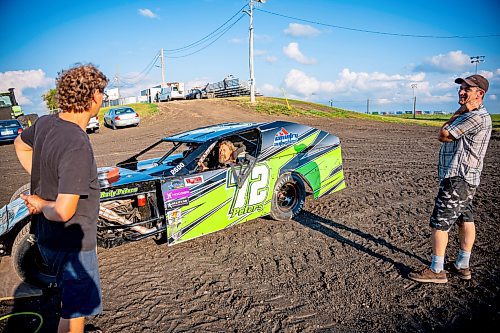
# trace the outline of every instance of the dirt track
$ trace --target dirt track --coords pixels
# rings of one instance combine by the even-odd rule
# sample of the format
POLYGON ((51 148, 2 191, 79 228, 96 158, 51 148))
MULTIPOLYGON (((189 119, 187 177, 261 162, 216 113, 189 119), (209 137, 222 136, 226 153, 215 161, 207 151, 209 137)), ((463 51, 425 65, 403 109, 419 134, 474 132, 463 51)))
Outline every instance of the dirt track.
MULTIPOLYGON (((384 332, 466 331, 470 328, 484 332, 499 324, 500 253, 499 212, 500 192, 499 188, 500 134, 493 134, 476 200, 478 234, 472 258, 473 280, 467 283, 451 276, 447 285, 422 285, 405 278, 411 269, 428 263, 430 249, 428 220, 437 188, 436 166, 438 146, 435 128, 344 119, 330 120, 315 118, 279 117, 326 130, 341 137, 347 188, 317 201, 307 200, 304 212, 295 221, 283 222, 259 219, 170 248, 147 240, 99 252, 105 312, 89 321, 106 332, 384 332)), ((140 127, 113 131, 106 129, 91 137, 99 167, 116 163, 162 136, 204 125, 230 121, 265 121, 277 119, 251 112, 229 101, 202 100, 164 103, 159 114, 144 121, 140 127)), ((16 189, 27 181, 27 176, 21 172, 12 145, 1 147, 0 180, 1 184, 0 205, 5 204, 16 189)), ((457 254, 456 229, 452 229, 448 253, 452 258, 457 254)), ((0 316, 9 310, 4 305, 0 316)))

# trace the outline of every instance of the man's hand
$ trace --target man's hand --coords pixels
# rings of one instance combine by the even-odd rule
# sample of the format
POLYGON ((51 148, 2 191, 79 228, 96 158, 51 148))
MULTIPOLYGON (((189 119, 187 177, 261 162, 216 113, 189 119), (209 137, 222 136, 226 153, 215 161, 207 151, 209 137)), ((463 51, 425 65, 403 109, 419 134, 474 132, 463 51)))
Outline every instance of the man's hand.
POLYGON ((20 196, 24 201, 30 213, 30 214, 34 215, 37 214, 41 214, 44 206, 44 200, 42 199, 37 195, 29 195, 21 194, 20 196))
POLYGON ((26 206, 31 214, 43 214, 48 220, 60 222, 66 222, 71 219, 76 212, 77 207, 80 196, 72 194, 58 194, 56 201, 51 201, 45 200, 36 195, 27 195, 21 194, 21 198, 25 201, 26 206))

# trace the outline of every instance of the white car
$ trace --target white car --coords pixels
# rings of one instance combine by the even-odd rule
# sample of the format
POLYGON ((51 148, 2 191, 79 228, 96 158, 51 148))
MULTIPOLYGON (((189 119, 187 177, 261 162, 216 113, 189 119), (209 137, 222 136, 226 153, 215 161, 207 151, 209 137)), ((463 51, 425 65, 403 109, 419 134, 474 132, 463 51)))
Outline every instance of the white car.
POLYGON ((100 128, 98 116, 96 116, 91 118, 90 118, 89 122, 86 128, 87 132, 96 133, 98 133, 100 128))
POLYGON ((113 108, 107 111, 104 116, 104 124, 112 128, 113 129, 117 129, 117 127, 121 127, 133 125, 134 126, 138 126, 140 122, 140 118, 139 114, 135 112, 135 110, 129 107, 120 107, 118 108, 113 108))

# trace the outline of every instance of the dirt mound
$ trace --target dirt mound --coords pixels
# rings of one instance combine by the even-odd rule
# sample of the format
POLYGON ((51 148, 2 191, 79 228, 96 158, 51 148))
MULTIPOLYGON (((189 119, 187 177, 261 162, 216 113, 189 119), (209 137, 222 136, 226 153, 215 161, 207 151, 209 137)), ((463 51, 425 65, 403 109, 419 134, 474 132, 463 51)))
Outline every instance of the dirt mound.
MULTIPOLYGON (((105 312, 89 321, 107 332, 182 332, 186 331, 213 332, 335 332, 463 331, 481 327, 481 331, 492 331, 499 320, 500 254, 499 212, 497 205, 500 201, 500 177, 497 172, 500 160, 498 133, 494 134, 486 157, 482 180, 476 199, 477 240, 472 257, 473 279, 467 282, 451 277, 446 285, 422 285, 405 278, 411 269, 428 263, 430 249, 428 220, 437 188, 436 168, 438 147, 435 128, 346 119, 293 118, 280 118, 313 126, 336 134, 342 141, 347 188, 317 201, 308 199, 303 213, 295 221, 285 222, 259 219, 170 248, 147 240, 107 250, 99 249, 105 312)), ((90 135, 99 167, 116 163, 163 136, 205 125, 233 121, 270 121, 278 118, 255 113, 231 101, 217 100, 197 100, 162 103, 159 114, 144 120, 139 127, 114 131, 104 128, 99 135, 90 135)), ((0 204, 5 204, 12 193, 29 179, 18 163, 12 146, 1 146, 0 180, 2 184, 0 204)), ((452 229, 448 253, 452 258, 457 254, 456 232, 452 229)), ((1 314, 9 312, 8 305, 3 305, 1 314)))

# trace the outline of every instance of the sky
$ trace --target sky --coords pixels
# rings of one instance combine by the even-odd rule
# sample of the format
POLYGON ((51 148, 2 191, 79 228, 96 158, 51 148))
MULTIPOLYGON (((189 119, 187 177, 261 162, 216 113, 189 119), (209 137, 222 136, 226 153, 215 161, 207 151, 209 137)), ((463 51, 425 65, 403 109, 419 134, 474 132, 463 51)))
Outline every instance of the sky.
MULTIPOLYGON (((269 0, 263 4, 257 4, 254 11, 254 66, 257 91, 264 95, 306 100, 361 112, 386 111, 412 110, 414 95, 417 100, 417 110, 454 112, 457 108, 457 85, 453 79, 474 74, 477 68, 470 61, 472 56, 484 56, 484 62, 478 63, 477 71, 491 82, 484 104, 490 113, 500 113, 500 40, 499 1, 405 1, 269 0)), ((121 96, 138 96, 141 90, 161 83, 160 49, 164 48, 165 82, 185 82, 186 88, 219 81, 231 74, 246 83, 249 79, 249 16, 240 10, 248 8, 246 0, 129 1, 125 0, 49 1, 0 1, 2 51, 0 55, 0 91, 14 86, 19 102, 27 113, 43 113, 47 110, 40 95, 55 86, 55 79, 60 71, 79 63, 94 63, 110 78, 109 88, 120 87, 121 96)))

